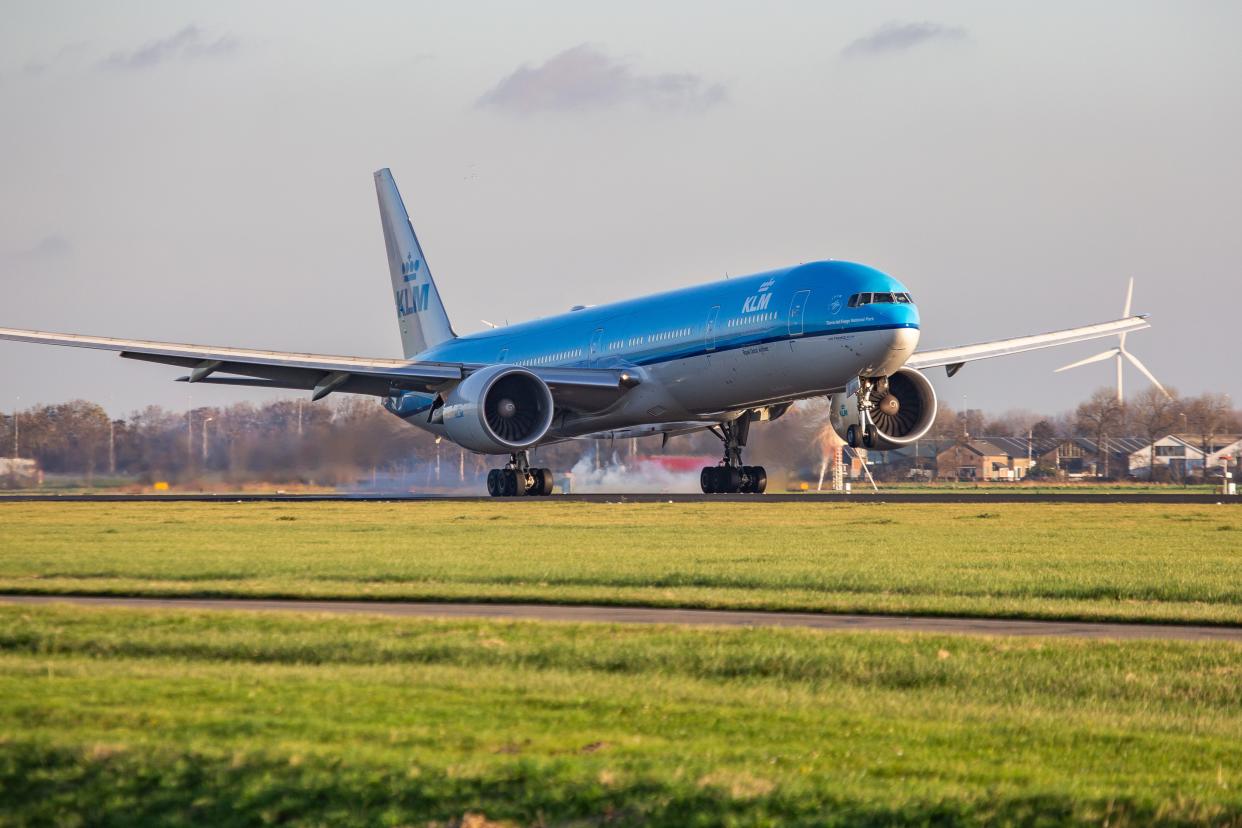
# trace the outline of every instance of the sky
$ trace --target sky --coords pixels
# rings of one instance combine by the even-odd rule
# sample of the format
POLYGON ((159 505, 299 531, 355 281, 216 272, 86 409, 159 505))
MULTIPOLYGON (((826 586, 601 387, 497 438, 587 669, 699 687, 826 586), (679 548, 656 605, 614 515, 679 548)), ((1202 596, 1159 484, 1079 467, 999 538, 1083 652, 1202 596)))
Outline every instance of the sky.
MULTIPOLYGON (((1152 314, 1153 328, 1130 336, 1128 346, 1167 384, 1187 394, 1219 390, 1242 402, 1242 375, 1236 360, 1242 250, 1242 4, 1234 2, 653 2, 371 2, 4 2, 0 46, 0 326, 341 355, 399 356, 400 348, 371 172, 392 168, 458 333, 651 292, 825 258, 863 261, 903 280, 921 307, 923 347, 949 346, 1086 324, 1119 316, 1128 278, 1136 279, 1134 310, 1152 314)), ((152 403, 178 408, 268 398, 273 392, 177 384, 178 370, 81 350, 0 342, 0 409, 87 397, 120 415, 152 403)), ((1111 362, 1054 375, 1051 369, 1111 346, 1105 341, 973 364, 953 378, 931 372, 941 400, 954 408, 1065 410, 1114 377, 1111 362)), ((1146 383, 1128 369, 1127 391, 1146 383)))

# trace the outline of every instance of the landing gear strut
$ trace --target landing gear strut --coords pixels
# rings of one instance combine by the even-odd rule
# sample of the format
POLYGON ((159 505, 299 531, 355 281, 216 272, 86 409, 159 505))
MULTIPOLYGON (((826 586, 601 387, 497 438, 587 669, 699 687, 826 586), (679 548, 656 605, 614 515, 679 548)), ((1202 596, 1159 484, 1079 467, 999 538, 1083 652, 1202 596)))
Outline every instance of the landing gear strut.
POLYGON ((553 477, 550 469, 530 467, 528 452, 523 450, 510 455, 510 461, 502 468, 489 470, 487 481, 488 494, 495 497, 530 496, 547 496, 553 492, 553 477))
POLYGON ((718 430, 712 429, 722 441, 724 448, 724 457, 719 465, 702 468, 700 480, 702 491, 707 494, 732 493, 748 493, 761 494, 765 491, 767 482, 766 470, 761 466, 747 466, 742 464, 742 449, 746 444, 751 420, 749 411, 733 421, 721 423, 718 430))

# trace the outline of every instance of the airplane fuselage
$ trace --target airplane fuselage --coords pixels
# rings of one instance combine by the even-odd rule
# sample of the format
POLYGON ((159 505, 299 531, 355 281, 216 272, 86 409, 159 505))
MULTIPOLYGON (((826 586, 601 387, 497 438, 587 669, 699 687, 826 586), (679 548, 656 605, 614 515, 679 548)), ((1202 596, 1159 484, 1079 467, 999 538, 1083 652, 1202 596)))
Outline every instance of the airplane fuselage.
MULTIPOLYGON (((890 375, 913 354, 919 338, 919 311, 900 282, 873 268, 849 262, 821 261, 570 312, 449 340, 418 355, 418 360, 486 365, 500 363, 531 367, 609 367, 630 369, 643 381, 611 409, 557 421, 544 441, 650 424, 720 420, 722 414, 827 394, 844 387, 853 377, 890 375), (878 297, 888 300, 858 304, 851 297, 878 297)), ((411 392, 387 403, 390 410, 418 426, 440 434, 443 428, 424 416, 434 397, 411 392)))

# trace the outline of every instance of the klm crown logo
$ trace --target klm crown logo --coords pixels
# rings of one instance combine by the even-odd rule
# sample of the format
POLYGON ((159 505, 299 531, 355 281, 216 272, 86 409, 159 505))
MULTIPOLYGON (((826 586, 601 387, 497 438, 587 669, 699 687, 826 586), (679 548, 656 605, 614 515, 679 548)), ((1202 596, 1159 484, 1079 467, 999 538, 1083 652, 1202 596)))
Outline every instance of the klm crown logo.
POLYGON ((412 253, 408 253, 406 258, 401 264, 402 277, 405 282, 411 282, 417 280, 421 265, 421 261, 415 258, 412 253))

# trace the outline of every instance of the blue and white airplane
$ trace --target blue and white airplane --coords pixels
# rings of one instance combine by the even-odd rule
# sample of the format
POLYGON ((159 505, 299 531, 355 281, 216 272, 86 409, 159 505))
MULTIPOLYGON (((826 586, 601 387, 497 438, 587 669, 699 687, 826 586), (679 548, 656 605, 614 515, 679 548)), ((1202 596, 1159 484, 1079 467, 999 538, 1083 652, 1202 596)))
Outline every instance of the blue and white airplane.
POLYGON ((1149 326, 1141 315, 1056 332, 937 350, 917 351, 921 325, 917 306, 903 283, 871 267, 842 261, 819 261, 571 312, 464 336, 455 334, 391 173, 385 169, 374 173, 404 358, 392 359, 315 355, 118 339, 0 328, 0 339, 120 351, 120 357, 189 368, 180 381, 310 391, 312 401, 337 392, 378 396, 392 414, 474 452, 508 456, 508 462, 488 475, 488 490, 494 497, 552 493, 551 471, 530 466, 529 453, 539 445, 576 438, 675 435, 709 428, 723 441, 723 459, 700 474, 704 493, 764 492, 766 470, 741 462, 751 423, 776 420, 797 400, 831 395, 833 426, 849 446, 888 449, 912 443, 927 432, 936 417, 936 394, 922 371, 943 366, 952 377, 966 362, 1121 334, 1149 326))

